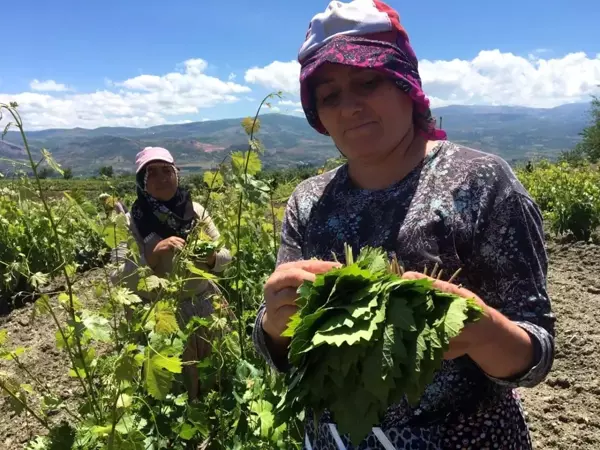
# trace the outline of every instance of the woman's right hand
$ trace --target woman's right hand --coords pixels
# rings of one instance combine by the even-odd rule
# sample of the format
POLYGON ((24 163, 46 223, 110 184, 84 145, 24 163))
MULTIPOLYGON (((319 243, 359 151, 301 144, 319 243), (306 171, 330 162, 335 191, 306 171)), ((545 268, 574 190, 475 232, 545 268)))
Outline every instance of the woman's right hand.
POLYGON ((296 301, 298 296, 297 289, 305 281, 314 281, 317 274, 324 273, 330 270, 342 266, 338 263, 318 260, 303 260, 282 264, 277 267, 267 281, 264 287, 264 296, 266 308, 262 323, 263 329, 275 344, 288 346, 289 338, 280 336, 287 327, 289 319, 297 310, 296 301))
POLYGON ((179 237, 175 236, 171 236, 171 237, 161 240, 155 247, 153 251, 155 253, 163 253, 170 252, 176 250, 181 250, 185 244, 185 240, 179 237))

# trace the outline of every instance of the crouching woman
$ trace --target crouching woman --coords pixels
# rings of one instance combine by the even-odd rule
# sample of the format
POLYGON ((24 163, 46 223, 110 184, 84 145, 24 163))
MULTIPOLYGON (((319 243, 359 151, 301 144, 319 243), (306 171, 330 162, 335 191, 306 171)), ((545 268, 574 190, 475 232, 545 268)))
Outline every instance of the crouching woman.
MULTIPOLYGON (((180 186, 178 172, 173 156, 167 149, 156 147, 147 147, 136 155, 136 174, 137 196, 130 213, 126 214, 130 230, 136 241, 139 251, 139 263, 135 264, 130 259, 126 260, 121 279, 131 289, 136 292, 138 279, 137 269, 144 266, 149 267, 154 275, 166 278, 174 269, 174 257, 184 246, 196 227, 202 227, 202 233, 213 241, 218 241, 220 234, 210 216, 203 206, 193 201, 189 191, 180 186)), ((212 299, 217 296, 225 302, 217 285, 212 280, 193 278, 185 282, 177 309, 179 326, 183 329, 193 317, 208 317, 213 311, 212 299)), ((183 371, 184 379, 190 400, 197 398, 200 390, 197 365, 192 362, 201 360, 210 353, 210 342, 205 329, 200 329, 190 337, 183 355, 184 367, 183 371)), ((214 273, 221 273, 232 259, 230 253, 225 247, 207 256, 205 260, 195 263, 199 268, 214 273)))

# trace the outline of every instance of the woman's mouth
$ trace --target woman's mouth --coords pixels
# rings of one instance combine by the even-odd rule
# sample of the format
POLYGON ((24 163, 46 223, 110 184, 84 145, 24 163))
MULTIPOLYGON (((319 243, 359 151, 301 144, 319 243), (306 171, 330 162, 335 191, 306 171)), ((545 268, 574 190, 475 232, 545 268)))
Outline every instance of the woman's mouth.
POLYGON ((376 125, 376 122, 372 121, 368 121, 370 122, 366 122, 347 128, 345 132, 353 134, 353 133, 362 132, 375 125, 376 125))

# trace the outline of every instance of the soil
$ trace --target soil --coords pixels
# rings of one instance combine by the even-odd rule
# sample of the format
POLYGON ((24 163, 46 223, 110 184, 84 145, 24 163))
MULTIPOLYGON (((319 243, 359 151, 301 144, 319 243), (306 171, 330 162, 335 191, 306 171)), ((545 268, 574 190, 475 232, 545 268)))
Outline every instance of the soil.
MULTIPOLYGON (((550 257, 549 290, 553 303, 553 309, 557 317, 556 357, 553 369, 547 380, 534 388, 520 390, 527 414, 535 449, 544 450, 594 450, 600 448, 600 376, 600 317, 594 313, 600 310, 600 245, 580 243, 565 243, 549 242, 548 249, 550 257)), ((79 390, 77 383, 66 374, 67 360, 54 348, 55 328, 50 318, 44 316, 31 323, 32 305, 27 305, 0 319, 0 329, 8 331, 11 346, 24 345, 30 350, 21 357, 34 374, 45 382, 59 395, 68 400, 79 390)), ((5 401, 0 399, 0 449, 12 450, 21 449, 30 438, 45 431, 33 419, 24 415, 15 416, 5 401)), ((62 418, 62 413, 52 417, 53 421, 62 418)), ((5 369, 0 361, 0 371, 5 369)))
POLYGON ((557 318, 556 354, 553 369, 545 382, 532 389, 521 390, 536 449, 589 450, 600 448, 600 350, 600 316, 596 315, 600 307, 600 245, 578 243, 570 244, 551 243, 548 248, 550 258, 549 291, 553 304, 553 310, 557 318))

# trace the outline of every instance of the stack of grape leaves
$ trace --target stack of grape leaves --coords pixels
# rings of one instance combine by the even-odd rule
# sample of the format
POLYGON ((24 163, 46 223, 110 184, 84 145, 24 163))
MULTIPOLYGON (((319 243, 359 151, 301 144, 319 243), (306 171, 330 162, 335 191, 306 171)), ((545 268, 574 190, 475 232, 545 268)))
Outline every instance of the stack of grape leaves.
POLYGON ((363 248, 355 263, 350 249, 346 246, 346 266, 318 275, 314 282, 306 282, 299 289, 298 312, 292 316, 284 335, 292 338, 288 356, 292 367, 287 376, 287 391, 280 405, 285 416, 301 412, 305 408, 311 409, 317 422, 325 410, 330 412, 341 434, 347 434, 355 445, 362 441, 381 420, 389 406, 406 399, 412 404, 416 404, 440 367, 450 340, 459 334, 466 323, 478 320, 484 312, 473 300, 442 292, 432 287, 432 279, 406 280, 388 261, 385 253, 382 249, 363 248))
POLYGON ((195 227, 193 231, 190 235, 187 240, 188 243, 187 248, 188 253, 191 258, 202 260, 208 258, 211 254, 220 250, 221 246, 221 241, 213 241, 204 231, 200 225, 195 227))

